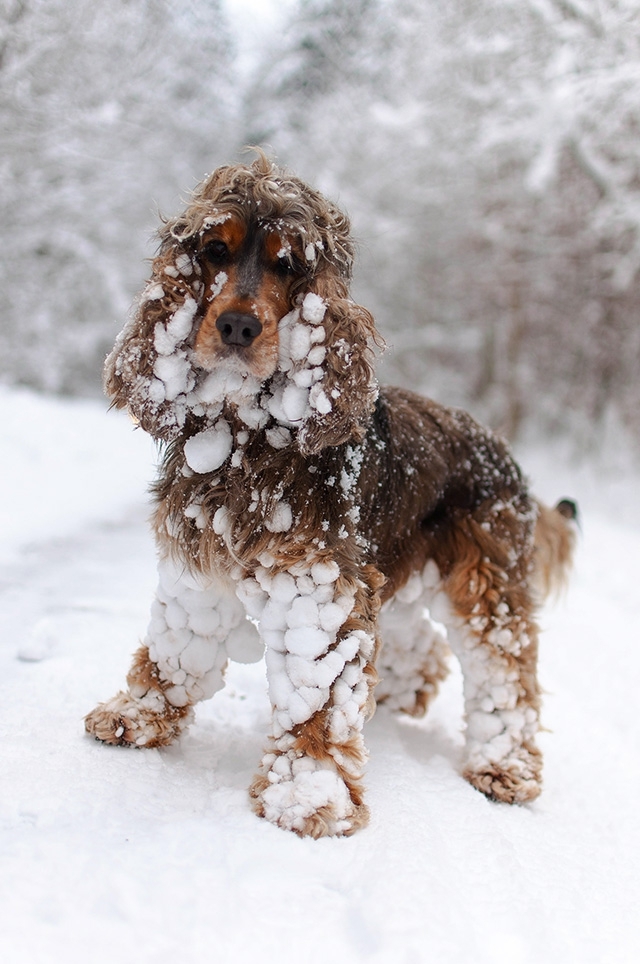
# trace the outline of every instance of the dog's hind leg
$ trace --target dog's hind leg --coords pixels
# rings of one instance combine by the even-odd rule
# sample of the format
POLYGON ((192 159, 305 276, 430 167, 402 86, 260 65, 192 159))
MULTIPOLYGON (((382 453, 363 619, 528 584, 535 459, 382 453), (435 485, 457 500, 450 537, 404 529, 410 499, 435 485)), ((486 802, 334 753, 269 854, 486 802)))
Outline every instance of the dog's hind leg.
POLYGON ((247 635, 252 635, 257 659, 261 651, 256 629, 245 617, 245 610, 230 583, 188 572, 178 564, 166 559, 160 562, 158 591, 151 610, 151 618, 145 642, 136 653, 127 679, 128 689, 96 707, 85 719, 86 731, 101 741, 114 744, 153 747, 163 746, 174 742, 192 719, 192 706, 197 702, 210 697, 223 686, 223 676, 228 656, 234 657, 236 649, 247 650, 247 635))
POLYGON ((379 620, 382 643, 376 667, 380 678, 375 691, 376 702, 417 717, 424 715, 429 704, 437 693, 439 684, 448 674, 447 658, 450 652, 445 636, 429 617, 425 601, 425 588, 421 573, 414 573, 403 587, 382 607, 379 620))
POLYGON ((489 505, 456 519, 440 547, 439 562, 443 575, 431 601, 432 614, 447 625, 449 642, 462 666, 467 727, 464 777, 490 798, 511 803, 521 803, 535 798, 540 793, 542 758, 534 740, 539 727, 540 696, 536 675, 538 633, 529 589, 535 512, 525 497, 495 506, 489 505))

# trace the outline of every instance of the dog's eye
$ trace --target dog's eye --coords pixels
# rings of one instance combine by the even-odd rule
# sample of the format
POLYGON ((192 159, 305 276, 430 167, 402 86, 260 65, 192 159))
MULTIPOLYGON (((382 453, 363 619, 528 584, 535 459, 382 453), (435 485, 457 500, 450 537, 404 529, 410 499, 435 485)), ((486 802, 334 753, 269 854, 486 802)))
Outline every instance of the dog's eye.
POLYGON ((301 268, 294 258, 288 257, 281 258, 278 258, 274 266, 275 273, 283 277, 292 277, 301 273, 301 268))
POLYGON ((206 244, 203 250, 204 257, 212 264, 219 265, 226 263, 229 258, 229 250, 226 244, 220 240, 213 240, 206 244))

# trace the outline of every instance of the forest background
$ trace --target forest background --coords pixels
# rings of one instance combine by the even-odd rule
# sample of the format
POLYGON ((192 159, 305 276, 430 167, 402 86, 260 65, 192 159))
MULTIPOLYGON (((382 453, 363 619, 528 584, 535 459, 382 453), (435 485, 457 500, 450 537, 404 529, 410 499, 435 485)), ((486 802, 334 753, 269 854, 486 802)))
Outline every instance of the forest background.
POLYGON ((640 322, 640 5, 637 0, 66 0, 0 0, 0 704, 3 792, 0 796, 0 959, 15 964, 202 964, 260 960, 264 964, 417 964, 635 964, 639 961, 640 733, 637 710, 640 622, 637 563, 640 547, 640 322), (147 488, 158 455, 151 441, 101 396, 101 366, 149 269, 159 211, 172 215, 206 171, 243 157, 248 144, 260 145, 349 210, 360 248, 353 296, 373 310, 389 346, 381 361, 381 376, 463 406, 511 437, 536 494, 548 502, 568 494, 580 503, 582 529, 568 595, 540 614, 545 790, 531 807, 496 806, 462 780, 463 684, 456 664, 424 721, 398 718, 381 707, 367 726, 369 827, 349 840, 302 840, 254 818, 247 794, 271 713, 263 665, 231 665, 224 691, 199 707, 196 721, 177 746, 131 754, 84 737, 83 715, 121 686, 137 639, 144 633, 155 580, 147 488))
POLYGON ((389 346, 382 363, 382 378, 425 390, 445 402, 462 405, 514 439, 560 435, 582 452, 638 443, 640 436, 640 153, 640 6, 632 0, 288 0, 278 7, 243 0, 0 0, 0 239, 1 253, 0 380, 48 392, 97 396, 103 360, 147 271, 158 211, 175 214, 187 192, 214 166, 241 158, 243 145, 258 144, 348 209, 360 245, 354 296, 373 310, 389 346))

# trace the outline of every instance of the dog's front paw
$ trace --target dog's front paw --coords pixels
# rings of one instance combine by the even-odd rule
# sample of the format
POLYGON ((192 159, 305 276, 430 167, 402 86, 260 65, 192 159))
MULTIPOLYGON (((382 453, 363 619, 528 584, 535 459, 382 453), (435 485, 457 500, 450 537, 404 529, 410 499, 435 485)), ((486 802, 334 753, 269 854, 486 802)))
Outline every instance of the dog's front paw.
POLYGON ((282 828, 293 831, 299 835, 317 838, 324 836, 348 836, 368 823, 368 809, 364 804, 354 802, 347 785, 330 761, 320 762, 306 756, 292 757, 288 754, 269 754, 263 761, 264 771, 257 776, 250 791, 256 813, 282 828))
POLYGON ((189 707, 175 707, 168 703, 161 692, 151 691, 141 698, 135 698, 129 693, 120 692, 112 699, 99 705, 85 717, 85 730, 98 740, 111 744, 152 748, 169 745, 175 741, 189 721, 192 712, 189 707))

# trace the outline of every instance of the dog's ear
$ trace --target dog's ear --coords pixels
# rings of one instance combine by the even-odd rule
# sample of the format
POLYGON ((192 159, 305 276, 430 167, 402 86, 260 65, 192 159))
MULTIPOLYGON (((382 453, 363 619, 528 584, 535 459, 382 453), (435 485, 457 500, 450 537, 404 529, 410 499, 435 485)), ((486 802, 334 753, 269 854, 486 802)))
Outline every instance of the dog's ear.
POLYGON ((324 339, 316 344, 318 349, 324 349, 324 356, 319 367, 315 369, 319 376, 310 388, 308 412, 298 432, 298 445, 302 455, 312 455, 329 446, 336 446, 349 441, 358 441, 363 437, 378 394, 377 384, 374 373, 374 343, 382 344, 382 340, 376 331, 374 319, 368 310, 349 299, 346 283, 332 278, 330 273, 324 273, 314 280, 312 288, 304 297, 301 308, 302 320, 307 320, 324 330, 324 339))
POLYGON ((201 288, 199 266, 182 244, 175 240, 167 231, 158 257, 153 261, 151 278, 139 297, 132 313, 105 362, 104 375, 104 389, 116 408, 126 408, 143 429, 158 440, 170 440, 178 435, 184 424, 187 411, 186 397, 193 387, 196 377, 189 360, 189 339, 198 316, 201 288))

